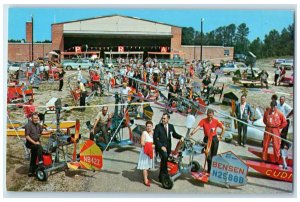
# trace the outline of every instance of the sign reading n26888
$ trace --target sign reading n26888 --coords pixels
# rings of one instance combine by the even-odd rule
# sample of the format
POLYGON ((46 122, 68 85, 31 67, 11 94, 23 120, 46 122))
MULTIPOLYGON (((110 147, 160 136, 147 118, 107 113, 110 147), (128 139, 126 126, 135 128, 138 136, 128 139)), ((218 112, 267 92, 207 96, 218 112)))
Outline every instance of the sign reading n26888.
POLYGON ((241 186, 246 184, 247 182, 247 178, 246 178, 248 171, 248 166, 233 153, 230 151, 225 153, 224 153, 214 156, 212 160, 212 165, 210 175, 210 181, 213 182, 226 186, 241 186))

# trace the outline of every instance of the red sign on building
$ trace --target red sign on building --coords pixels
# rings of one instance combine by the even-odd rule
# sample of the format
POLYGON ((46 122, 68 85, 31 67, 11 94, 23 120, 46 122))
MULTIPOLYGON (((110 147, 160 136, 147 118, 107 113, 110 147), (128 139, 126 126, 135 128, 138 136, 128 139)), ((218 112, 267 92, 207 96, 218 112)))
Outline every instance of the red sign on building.
POLYGON ((75 46, 75 52, 81 52, 81 46, 75 46))
POLYGON ((167 47, 163 46, 161 48, 161 52, 167 52, 167 47))
POLYGON ((118 52, 124 52, 124 46, 118 46, 118 52))

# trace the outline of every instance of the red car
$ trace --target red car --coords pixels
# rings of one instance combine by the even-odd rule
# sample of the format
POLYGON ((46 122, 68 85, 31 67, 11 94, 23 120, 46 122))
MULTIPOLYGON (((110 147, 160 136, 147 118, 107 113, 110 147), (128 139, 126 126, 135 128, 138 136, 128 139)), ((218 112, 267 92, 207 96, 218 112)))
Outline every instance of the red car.
POLYGON ((286 76, 280 79, 279 84, 284 83, 284 84, 288 84, 289 86, 293 86, 294 84, 294 75, 293 74, 289 76, 286 76))

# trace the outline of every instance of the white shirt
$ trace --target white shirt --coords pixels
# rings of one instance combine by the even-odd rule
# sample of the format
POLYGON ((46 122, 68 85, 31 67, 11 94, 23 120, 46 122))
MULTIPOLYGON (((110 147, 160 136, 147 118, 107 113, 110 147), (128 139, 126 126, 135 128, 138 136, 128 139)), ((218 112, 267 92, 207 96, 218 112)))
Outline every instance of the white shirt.
POLYGON ((243 115, 246 104, 246 101, 245 103, 240 105, 241 117, 239 118, 242 118, 242 114, 243 115))
POLYGON ((156 66, 153 70, 153 73, 159 73, 159 70, 156 66))
POLYGON ((287 103, 283 103, 283 105, 279 104, 281 103, 279 101, 277 104, 277 109, 283 113, 286 118, 287 116, 292 110, 292 109, 287 103))
POLYGON ((131 89, 130 87, 126 87, 124 90, 123 86, 120 91, 121 95, 128 95, 128 94, 131 89))
POLYGON ((129 77, 133 77, 134 75, 134 71, 129 71, 128 74, 129 77))

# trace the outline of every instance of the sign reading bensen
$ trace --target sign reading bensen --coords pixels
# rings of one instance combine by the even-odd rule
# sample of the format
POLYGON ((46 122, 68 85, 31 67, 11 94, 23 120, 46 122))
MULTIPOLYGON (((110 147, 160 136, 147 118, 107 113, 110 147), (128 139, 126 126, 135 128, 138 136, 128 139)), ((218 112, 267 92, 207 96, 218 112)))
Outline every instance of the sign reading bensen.
POLYGON ((246 184, 247 182, 247 178, 246 178, 248 171, 248 166, 233 153, 229 150, 228 152, 214 156, 212 160, 212 166, 210 174, 210 181, 219 184, 227 186, 225 187, 234 186, 241 186, 246 184))

